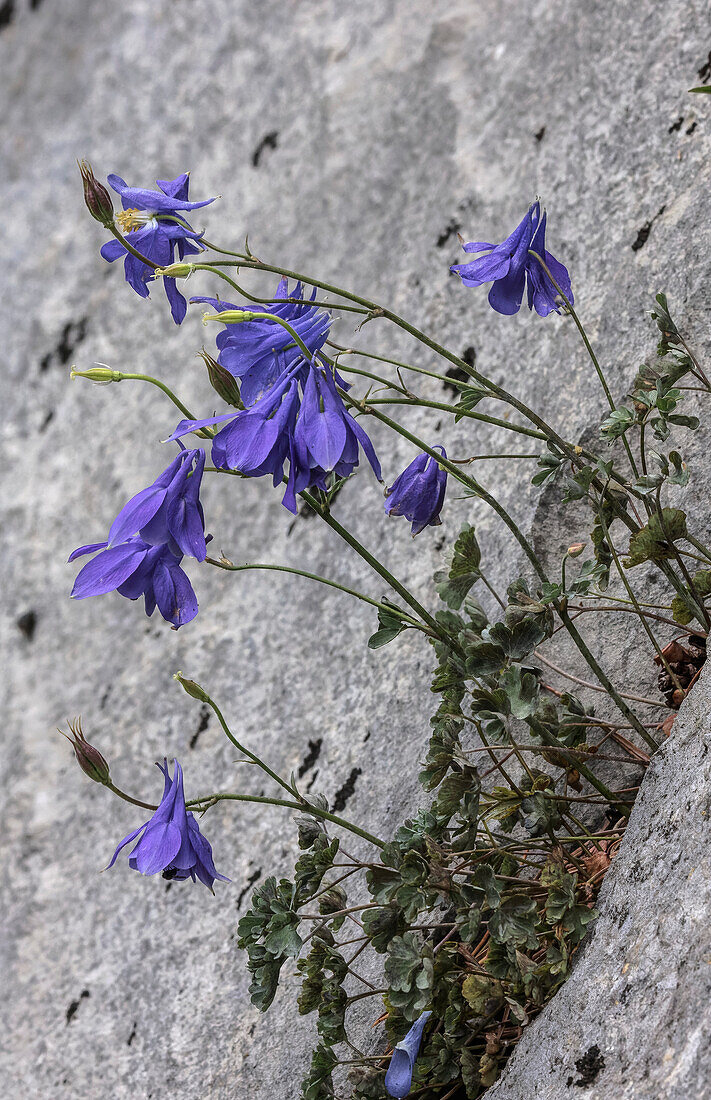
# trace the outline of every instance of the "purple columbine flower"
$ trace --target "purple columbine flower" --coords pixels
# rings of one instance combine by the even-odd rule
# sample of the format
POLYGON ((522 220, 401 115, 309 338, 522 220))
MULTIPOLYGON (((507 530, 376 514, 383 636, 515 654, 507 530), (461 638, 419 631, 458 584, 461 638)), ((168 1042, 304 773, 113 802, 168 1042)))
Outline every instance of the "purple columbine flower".
MULTIPOLYGON (((253 406, 279 378, 297 363, 305 365, 303 353, 286 330, 278 322, 267 320, 257 320, 226 325, 215 341, 219 350, 218 362, 234 376, 241 379, 241 397, 246 406, 253 406)), ((217 312, 242 309, 273 314, 288 322, 297 333, 313 357, 323 346, 328 336, 331 324, 331 316, 303 300, 303 288, 300 281, 290 294, 287 279, 281 278, 271 304, 238 306, 214 298, 204 297, 191 298, 192 303, 208 303, 217 312), (298 302, 278 302, 287 298, 297 298, 298 302)), ((317 294, 314 287, 312 298, 317 294)))
MULTIPOLYGON (((529 309, 534 308, 539 315, 544 317, 553 312, 558 312, 561 300, 558 291, 537 259, 529 254, 527 265, 527 288, 529 309)), ((551 274, 569 302, 574 305, 574 298, 569 274, 565 266, 549 253, 545 248, 546 215, 545 210, 536 226, 535 232, 530 245, 530 251, 542 257, 551 274)))
POLYGON ((420 1047, 423 1031, 428 1019, 432 1015, 431 1011, 424 1011, 401 1041, 395 1046, 384 1082, 386 1090, 391 1097, 400 1098, 407 1097, 410 1091, 414 1066, 420 1047))
POLYGON ((231 881, 217 872, 213 862, 211 846, 202 834, 194 817, 186 808, 183 786, 183 773, 178 761, 174 760, 174 775, 171 780, 166 758, 162 764, 157 764, 164 777, 164 789, 160 804, 150 820, 124 838, 117 847, 107 869, 113 866, 121 850, 140 836, 129 857, 129 866, 145 875, 160 873, 167 879, 200 881, 214 893, 213 884, 216 879, 226 882, 231 881))
MULTIPOLYGON (((157 180, 160 191, 129 187, 119 176, 112 174, 107 177, 108 183, 121 197, 124 211, 115 217, 130 244, 139 252, 162 268, 173 263, 176 245, 180 261, 187 255, 201 252, 204 248, 200 241, 201 233, 193 231, 183 219, 183 212, 201 208, 213 202, 214 198, 197 202, 188 201, 189 174, 185 173, 172 180, 157 180), (170 219, 177 217, 181 219, 180 224, 170 219)), ((126 281, 142 297, 147 298, 149 294, 148 281, 153 278, 153 269, 128 252, 118 240, 111 240, 101 248, 101 256, 110 263, 125 255, 124 269, 126 281)), ((184 319, 187 307, 186 300, 178 290, 175 279, 163 278, 164 285, 174 321, 179 325, 184 319)))
POLYGON ((573 302, 569 276, 565 267, 545 250, 545 211, 541 217, 539 201, 532 204, 525 216, 510 236, 499 245, 479 241, 463 244, 464 251, 470 253, 486 253, 467 263, 453 266, 449 270, 458 274, 465 286, 477 287, 492 281, 488 299, 493 309, 502 314, 511 315, 519 312, 527 280, 529 309, 535 307, 540 315, 545 316, 552 311, 558 312, 558 293, 539 263, 529 252, 534 251, 541 255, 569 300, 573 302))
MULTIPOLYGON (((411 522, 411 533, 413 537, 420 533, 426 526, 435 526, 441 524, 440 515, 446 491, 447 471, 439 466, 435 458, 426 454, 420 454, 413 461, 396 479, 391 488, 385 490, 386 500, 384 505, 387 515, 403 516, 411 522)), ((443 458, 447 457, 444 447, 433 448, 441 451, 443 458)))
POLYGON ((110 528, 108 546, 112 547, 125 541, 129 536, 138 535, 144 542, 154 546, 166 544, 177 558, 185 554, 203 562, 206 556, 206 540, 204 530, 204 516, 199 496, 205 461, 205 451, 201 448, 186 450, 182 450, 152 484, 131 498, 118 515, 110 528))
POLYGON ((296 494, 310 487, 326 488, 326 477, 331 471, 340 477, 348 477, 359 462, 359 445, 363 449, 378 479, 382 477, 380 466, 369 437, 347 410, 336 388, 334 377, 327 368, 305 364, 303 359, 294 363, 289 371, 248 409, 199 420, 182 420, 169 440, 175 440, 192 431, 219 423, 226 424, 212 440, 212 456, 215 466, 224 469, 236 469, 247 476, 256 477, 271 474, 275 487, 284 480, 285 463, 290 461, 283 503, 293 513, 297 513, 296 494), (299 391, 299 382, 304 386, 303 397, 299 391))
POLYGON ((72 598, 81 599, 114 591, 131 600, 144 596, 146 614, 150 617, 157 606, 163 618, 177 629, 194 619, 198 612, 198 603, 189 579, 180 566, 182 555, 173 554, 167 545, 152 546, 139 537, 129 537, 122 543, 109 547, 107 541, 78 547, 69 557, 69 562, 80 556, 99 551, 94 558, 83 567, 76 578, 71 594, 72 598))

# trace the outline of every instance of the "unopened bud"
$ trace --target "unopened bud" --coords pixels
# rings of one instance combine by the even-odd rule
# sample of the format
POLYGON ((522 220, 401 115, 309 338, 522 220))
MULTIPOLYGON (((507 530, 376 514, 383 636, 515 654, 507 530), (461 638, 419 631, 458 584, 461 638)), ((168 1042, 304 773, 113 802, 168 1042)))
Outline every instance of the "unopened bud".
POLYGON ((253 320, 255 316, 253 312, 241 310, 228 310, 220 313, 212 314, 206 312, 203 316, 203 325, 211 321, 216 321, 225 324, 237 324, 253 320))
POLYGON ((78 377, 85 378, 98 383, 103 383, 118 382, 122 380, 123 376, 121 372, 115 371, 110 368, 98 366, 85 371, 79 371, 72 369, 70 373, 70 378, 73 379, 78 377))
POLYGON ((109 192, 96 178, 90 165, 83 159, 78 164, 82 179, 85 203, 92 217, 108 228, 114 224, 114 213, 112 201, 109 192))
POLYGON ((175 263, 163 268, 156 268, 154 273, 156 277, 186 278, 193 273, 194 268, 192 264, 184 263, 175 263))
POLYGON ((69 722, 70 736, 60 730, 59 732, 69 740, 73 748, 78 764, 87 776, 94 781, 106 785, 110 780, 110 770, 107 762, 99 750, 87 742, 84 736, 81 723, 81 718, 77 718, 73 723, 69 722))
POLYGON ((179 682, 188 695, 202 702, 209 702, 209 697, 205 691, 194 681, 183 677, 182 672, 178 671, 173 678, 179 682))
POLYGON ((567 552, 567 556, 574 558, 578 557, 583 551, 585 548, 585 543, 577 543, 568 547, 567 552))
POLYGON ((214 359, 203 349, 199 354, 206 366, 209 380, 212 387, 226 403, 241 410, 245 408, 241 399, 239 382, 229 371, 214 359))

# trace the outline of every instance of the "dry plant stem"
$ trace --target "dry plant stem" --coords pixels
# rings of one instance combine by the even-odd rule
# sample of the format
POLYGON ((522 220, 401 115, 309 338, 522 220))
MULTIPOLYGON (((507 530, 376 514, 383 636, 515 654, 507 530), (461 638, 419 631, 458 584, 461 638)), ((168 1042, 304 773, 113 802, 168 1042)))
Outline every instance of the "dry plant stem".
POLYGON ((602 507, 598 511, 598 518, 621 580, 633 605, 635 611, 654 649, 676 688, 683 692, 683 688, 678 677, 671 667, 648 622, 645 615, 637 601, 637 599, 621 563, 618 553, 610 536, 608 527, 605 521, 602 507))
MULTIPOLYGON (((541 654, 538 650, 535 650, 533 655, 558 674, 582 686, 598 692, 606 693, 604 688, 591 682, 575 676, 559 666, 555 664, 549 659, 541 654)), ((632 701, 666 709, 666 704, 662 701, 627 693, 622 693, 623 697, 632 701)), ((637 728, 636 724, 632 728, 637 728)))

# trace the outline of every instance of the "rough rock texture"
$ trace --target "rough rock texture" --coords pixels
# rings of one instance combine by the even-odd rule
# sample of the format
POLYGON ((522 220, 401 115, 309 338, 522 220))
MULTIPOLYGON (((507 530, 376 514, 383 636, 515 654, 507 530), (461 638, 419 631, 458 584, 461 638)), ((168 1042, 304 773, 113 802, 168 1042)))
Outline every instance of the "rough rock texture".
POLYGON ((676 720, 672 738, 655 756, 630 819, 623 846, 604 882, 598 905, 601 914, 567 983, 526 1034, 499 1082, 486 1095, 494 1100, 528 1097, 533 1081, 538 1100, 568 1097, 649 1100, 701 1100, 711 1093, 711 1054, 706 1040, 711 1024, 711 944, 708 927, 711 904, 711 755, 711 677, 706 669, 676 720))
MULTIPOLYGON (((68 379, 68 368, 99 361, 172 379, 188 404, 211 412, 212 399, 194 352, 209 336, 194 316, 175 329, 159 288, 143 303, 96 254, 104 236, 83 210, 75 157, 144 185, 190 168, 194 196, 223 195, 204 219, 212 235, 239 245, 246 231, 257 253, 381 297, 460 352, 473 346, 479 367, 541 407, 569 438, 581 438, 600 417, 600 390, 570 323, 492 316, 483 292, 466 292, 446 271, 459 255, 456 235, 499 238, 515 224, 535 192, 544 195, 551 217, 550 244, 573 271, 577 300, 618 395, 655 340, 642 312, 662 287, 701 354, 709 342, 709 103, 687 96, 709 52, 707 5, 699 3, 454 0, 364 0, 355 5, 287 0, 134 0, 101 6, 86 0, 10 0, 0 6, 3 227, 0 306, 3 321, 2 680, 3 895, 1 1076, 5 1096, 102 1100, 295 1097, 313 1032, 286 988, 266 1019, 248 1004, 245 964, 233 941, 250 882, 292 866, 295 829, 281 812, 218 806, 205 823, 220 867, 234 882, 216 895, 138 877, 122 865, 99 877, 117 840, 142 819, 81 777, 53 727, 78 711, 123 786, 147 798, 158 790, 151 762, 165 754, 180 756, 191 793, 230 786, 266 789, 170 677, 178 667, 211 689, 239 735, 287 774, 293 768, 375 832, 388 833, 417 802, 416 769, 428 728, 430 652, 408 636, 378 655, 365 650, 374 615, 344 596, 272 574, 238 576, 193 569, 202 611, 196 623, 176 634, 117 596, 70 604, 69 550, 102 534, 124 500, 162 468, 174 414, 161 395, 132 382, 100 390, 68 379)), ((622 857, 606 896, 619 908, 619 926, 606 913, 573 980, 529 1034, 498 1096, 577 1095, 575 1060, 597 1042, 607 1065, 585 1097, 705 1095, 700 1052, 709 986, 701 960, 710 908, 699 814, 710 783, 689 764, 703 683, 683 731, 655 766, 633 833, 649 850, 622 857), (675 823, 675 833, 650 835, 655 816, 675 823), (609 991, 583 979, 608 974, 609 991)), ((217 547, 236 559, 281 561, 325 573, 379 595, 383 588, 314 517, 291 522, 267 484, 224 484, 209 484, 205 503, 217 547)), ((374 479, 363 470, 343 492, 336 512, 429 603, 441 532, 422 534, 414 551, 403 522, 385 520, 374 479)), ((581 530, 528 485, 528 465, 512 461, 482 469, 551 562, 581 530)), ((589 640, 622 682, 653 692, 655 670, 623 615, 589 640)), ((484 510, 452 493, 441 533, 450 539, 465 518, 478 522, 493 582, 504 585, 520 564, 498 525, 484 510)), ((458 456, 520 446, 504 435, 416 415, 407 421, 458 456)), ((433 359, 373 322, 357 337, 346 319, 335 334, 433 367, 433 359)), ((702 463, 684 502, 704 530, 710 477, 702 463)), ((375 431, 389 481, 413 451, 375 431)), ((707 448, 701 438, 684 449, 691 459, 707 448)), ((435 381, 420 392, 442 397, 435 381)))

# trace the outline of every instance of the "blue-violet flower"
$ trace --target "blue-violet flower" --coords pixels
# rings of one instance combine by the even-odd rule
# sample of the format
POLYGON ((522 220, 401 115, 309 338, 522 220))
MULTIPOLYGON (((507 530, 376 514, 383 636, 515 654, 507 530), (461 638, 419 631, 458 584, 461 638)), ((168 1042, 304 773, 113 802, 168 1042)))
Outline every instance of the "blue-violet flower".
POLYGON ((183 786, 183 773, 178 761, 174 760, 174 774, 171 780, 166 759, 162 764, 157 764, 164 777, 164 789, 160 804, 150 820, 124 838, 117 847, 108 867, 113 866, 121 850, 140 836, 129 857, 129 866, 145 875, 152 875, 161 872, 164 878, 182 880, 189 878, 194 882, 198 879, 214 893, 213 886, 215 879, 226 882, 231 881, 218 873, 214 865, 211 846, 202 834, 194 817, 186 808, 183 786))
POLYGON ((533 203, 522 220, 510 236, 499 245, 480 241, 463 244, 464 251, 470 253, 486 253, 467 263, 452 266, 450 270, 458 274, 465 285, 475 287, 492 281, 488 297, 489 302, 493 309, 502 314, 511 315, 519 312, 525 286, 528 281, 528 304, 542 316, 547 316, 551 311, 559 312, 559 294, 539 262, 530 252, 534 251, 541 256, 570 302, 574 303, 569 276, 566 268, 545 249, 546 213, 541 214, 539 201, 533 203))
MULTIPOLYGON (((302 349, 294 343, 288 331, 276 321, 265 319, 226 325, 215 341, 219 350, 218 362, 236 377, 241 379, 241 397, 247 407, 254 405, 279 378, 297 363, 305 365, 302 349)), ((329 334, 331 323, 331 316, 303 300, 303 285, 298 281, 293 292, 289 293, 287 279, 281 278, 273 300, 267 305, 236 306, 215 298, 203 297, 190 298, 192 303, 208 303, 217 313, 247 308, 252 311, 273 314, 288 322, 298 335, 313 357, 323 346, 329 334), (299 299, 280 303, 280 299, 299 299)), ((312 301, 317 292, 314 287, 312 301)))
MULTIPOLYGON (((160 191, 130 187, 119 176, 112 174, 107 177, 108 183, 121 197, 124 211, 115 217, 128 241, 136 250, 160 267, 168 266, 173 262, 176 245, 180 261, 187 255, 199 253, 205 248, 200 241, 201 233, 193 231, 183 219, 183 212, 201 208, 213 202, 214 198, 196 202, 188 201, 189 174, 185 173, 172 180, 157 180, 160 191), (180 223, 170 219, 177 216, 181 219, 180 223)), ((119 240, 111 240, 101 248, 101 256, 110 263, 125 255, 124 269, 126 281, 142 297, 147 298, 149 294, 148 281, 153 278, 153 269, 128 252, 119 240)), ((164 285, 174 321, 179 325, 184 319, 187 307, 185 299, 178 290, 175 279, 163 278, 164 285)))
MULTIPOLYGON (((397 478, 391 487, 385 491, 386 498, 384 506, 387 514, 397 516, 403 516, 411 522, 411 533, 413 538, 427 526, 435 526, 441 524, 440 515, 446 491, 447 471, 440 467, 436 459, 424 453, 417 456, 397 478)), ((439 446, 442 456, 447 457, 444 447, 439 446)))
POLYGON ((204 516, 199 496, 205 463, 205 451, 201 448, 186 450, 182 450, 153 483, 130 499, 117 516, 110 529, 108 542, 109 548, 123 542, 128 536, 139 535, 144 542, 154 546, 166 544, 175 556, 189 555, 202 562, 206 556, 206 542, 204 530, 204 516))
POLYGON ((428 1019, 432 1015, 431 1011, 425 1011, 420 1015, 401 1042, 395 1046, 384 1082, 386 1090, 391 1097, 400 1098, 407 1097, 410 1091, 414 1066, 420 1047, 423 1031, 428 1019))
POLYGON ((150 618, 157 605, 162 616, 176 629, 195 618, 198 612, 198 603, 189 579, 180 566, 182 555, 175 555, 167 545, 152 546, 140 538, 131 536, 122 543, 109 547, 107 541, 78 547, 69 557, 70 562, 79 556, 100 551, 79 571, 71 594, 72 598, 81 599, 117 590, 121 596, 134 600, 144 595, 146 613, 150 618))
POLYGON ((328 368, 306 364, 299 360, 249 408, 200 420, 182 420, 170 439, 175 440, 188 433, 219 422, 225 425, 212 440, 212 456, 215 466, 222 469, 236 469, 251 478, 271 474, 275 488, 284 478, 285 462, 289 460, 289 470, 283 504, 296 514, 296 494, 310 487, 326 488, 326 475, 334 471, 338 477, 348 477, 358 464, 360 444, 379 481, 381 477, 380 465, 369 437, 347 410, 336 388, 334 377, 328 368), (304 388, 302 397, 299 392, 299 381, 304 388))

